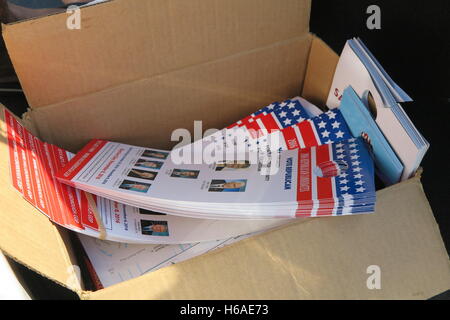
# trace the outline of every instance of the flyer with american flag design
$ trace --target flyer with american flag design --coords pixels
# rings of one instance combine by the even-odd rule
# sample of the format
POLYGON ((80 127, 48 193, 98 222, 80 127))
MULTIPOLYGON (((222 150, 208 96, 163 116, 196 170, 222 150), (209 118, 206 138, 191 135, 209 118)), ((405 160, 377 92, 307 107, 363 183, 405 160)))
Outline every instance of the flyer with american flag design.
MULTIPOLYGON (((10 158, 10 169, 12 185, 31 204, 57 224, 76 232, 92 237, 127 243, 174 244, 223 239, 268 229, 291 222, 290 218, 273 221, 265 220, 244 222, 228 220, 195 219, 164 214, 127 205, 108 199, 88 194, 72 187, 59 183, 54 176, 57 170, 63 167, 73 158, 73 154, 56 146, 43 142, 23 127, 20 123, 10 112, 5 109, 5 116, 10 158)), ((156 154, 147 152, 145 156, 157 156, 156 154)))
POLYGON ((60 181, 79 189, 126 204, 163 213, 194 218, 229 219, 256 219, 291 218, 297 216, 318 216, 373 212, 375 196, 373 161, 362 139, 351 138, 334 144, 330 143, 312 147, 288 150, 274 150, 266 154, 269 160, 265 163, 259 158, 252 162, 251 153, 245 153, 246 158, 233 159, 221 158, 211 163, 179 163, 167 152, 100 140, 93 140, 79 153, 68 164, 57 176, 60 181), (157 161, 144 157, 146 153, 164 153, 157 161), (270 170, 262 170, 267 163, 271 166, 270 170))
POLYGON ((272 103, 213 136, 200 141, 203 147, 214 145, 214 149, 226 150, 236 146, 236 138, 244 131, 246 149, 257 153, 238 153, 238 159, 216 158, 210 163, 186 163, 174 162, 175 150, 171 151, 127 146, 95 139, 87 148, 95 147, 95 152, 82 152, 76 156, 56 146, 43 142, 26 130, 12 115, 7 112, 8 128, 13 186, 30 202, 53 221, 72 230, 96 237, 131 243, 184 243, 222 239, 259 231, 293 221, 295 217, 322 216, 372 212, 375 200, 370 156, 365 151, 364 143, 353 139, 339 109, 323 113, 303 99, 297 97, 278 103, 272 103), (74 183, 65 184, 55 178, 58 172, 74 163, 88 165, 85 175, 103 182, 91 190, 74 183), (361 157, 369 164, 369 168, 353 168, 361 157), (266 152, 269 139, 278 141, 277 148, 266 152), (109 182, 116 194, 107 192, 109 182), (254 158, 241 156, 255 154, 254 158), (150 206, 146 197, 152 199, 150 206))

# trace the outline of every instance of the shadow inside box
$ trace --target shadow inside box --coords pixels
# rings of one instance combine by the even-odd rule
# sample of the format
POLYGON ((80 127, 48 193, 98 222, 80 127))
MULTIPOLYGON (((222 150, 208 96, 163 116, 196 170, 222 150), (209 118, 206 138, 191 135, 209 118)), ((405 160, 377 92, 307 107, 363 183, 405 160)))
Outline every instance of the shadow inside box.
POLYGON ((44 277, 22 265, 9 258, 8 257, 8 261, 18 277, 19 281, 33 300, 79 300, 78 295, 74 292, 44 277))

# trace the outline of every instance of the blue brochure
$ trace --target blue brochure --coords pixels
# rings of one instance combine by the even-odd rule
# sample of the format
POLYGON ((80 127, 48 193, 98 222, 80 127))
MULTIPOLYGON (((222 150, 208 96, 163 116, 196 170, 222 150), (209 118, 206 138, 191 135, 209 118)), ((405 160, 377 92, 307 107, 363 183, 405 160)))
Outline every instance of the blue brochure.
POLYGON ((366 135, 369 137, 373 150, 374 159, 379 177, 388 185, 399 182, 404 168, 401 162, 378 127, 370 112, 350 85, 345 89, 339 109, 346 121, 354 137, 358 137, 366 135))

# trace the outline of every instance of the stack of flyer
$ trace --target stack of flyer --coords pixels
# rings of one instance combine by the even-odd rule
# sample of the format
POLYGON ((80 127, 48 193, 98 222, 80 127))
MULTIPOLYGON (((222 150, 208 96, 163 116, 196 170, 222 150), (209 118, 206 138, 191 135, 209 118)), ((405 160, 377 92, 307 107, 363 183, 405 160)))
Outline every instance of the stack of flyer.
POLYGON ((59 147, 43 142, 29 132, 7 111, 6 115, 11 159, 12 183, 26 199, 59 225, 97 238, 129 243, 187 243, 225 239, 272 228, 294 221, 299 217, 334 216, 357 213, 370 213, 374 211, 375 195, 373 165, 370 151, 363 140, 352 136, 343 116, 339 110, 322 112, 299 97, 279 103, 274 103, 239 121, 234 125, 194 143, 169 151, 132 146, 99 140, 93 140, 75 156, 59 147), (196 159, 196 150, 198 146, 206 150, 219 150, 207 163, 202 156, 196 159), (234 159, 228 160, 229 150, 235 150, 236 142, 241 138, 246 141, 244 152, 233 153, 234 159), (272 150, 268 140, 276 141, 272 150))
POLYGON ((98 238, 129 243, 189 243, 197 241, 208 241, 228 238, 257 231, 273 228, 291 221, 290 219, 268 220, 254 220, 245 222, 230 220, 195 219, 184 217, 168 215, 139 208, 83 192, 58 182, 55 176, 56 172, 65 166, 74 155, 58 147, 44 142, 37 138, 24 128, 10 112, 5 109, 5 119, 7 130, 10 155, 11 174, 13 187, 22 194, 24 198, 53 221, 59 225, 74 231, 98 238))
POLYGON ((220 219, 269 219, 335 215, 355 213, 373 212, 375 196, 373 162, 362 138, 353 138, 336 143, 298 149, 267 152, 266 157, 259 158, 260 155, 245 154, 246 158, 231 160, 220 157, 221 160, 210 163, 205 161, 200 164, 180 163, 174 160, 169 152, 153 149, 149 149, 100 140, 93 140, 67 164, 57 176, 60 182, 90 193, 125 204, 167 214, 193 218, 220 219))
POLYGON ((75 155, 54 145, 42 141, 26 130, 14 116, 5 109, 5 118, 10 154, 12 184, 26 199, 56 224, 77 232, 101 283, 108 285, 184 260, 270 229, 291 223, 305 217, 320 217, 372 213, 375 209, 375 172, 387 186, 405 179, 415 172, 428 144, 409 120, 398 102, 410 99, 392 80, 359 39, 348 42, 340 59, 328 100, 329 111, 323 111, 304 99, 299 97, 269 104, 244 118, 195 142, 180 144, 170 151, 94 139, 75 155), (375 114, 369 102, 371 95, 376 104, 375 114), (396 135, 409 138, 405 141, 397 139, 396 135), (129 278, 118 270, 128 270, 129 278), (115 269, 121 276, 108 272, 115 269))
MULTIPOLYGON (((353 87, 356 94, 363 100, 370 112, 370 121, 375 123, 384 136, 398 159, 396 163, 391 162, 391 173, 382 177, 385 184, 393 184, 411 177, 417 170, 429 146, 427 141, 416 128, 405 112, 400 103, 411 101, 410 97, 394 82, 374 56, 358 37, 347 41, 339 60, 327 102, 327 106, 331 109, 339 107, 343 98, 343 91, 349 86, 353 87), (373 101, 371 105, 368 100, 373 101)), ((366 122, 360 114, 359 120, 366 122)))

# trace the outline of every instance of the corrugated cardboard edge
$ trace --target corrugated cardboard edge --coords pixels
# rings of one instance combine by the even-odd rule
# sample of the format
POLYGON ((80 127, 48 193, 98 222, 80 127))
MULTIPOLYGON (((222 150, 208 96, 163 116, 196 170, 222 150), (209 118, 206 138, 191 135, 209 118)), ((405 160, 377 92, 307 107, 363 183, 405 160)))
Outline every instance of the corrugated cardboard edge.
POLYGON ((2 233, 0 236, 0 250, 4 252, 9 257, 41 275, 54 281, 59 284, 72 290, 80 292, 82 284, 73 277, 73 266, 77 265, 75 257, 72 252, 71 243, 68 237, 67 231, 53 224, 41 213, 24 200, 18 192, 11 187, 9 168, 8 147, 6 141, 6 127, 4 121, 4 106, 0 104, 0 140, 1 156, 0 163, 2 170, 0 177, 3 181, 1 190, 2 196, 1 217, 0 224, 8 223, 2 227, 2 233), (27 242, 18 247, 19 241, 15 238, 8 237, 5 232, 13 226, 8 224, 11 220, 7 216, 15 217, 13 218, 22 217, 18 220, 25 223, 15 224, 13 229, 16 236, 26 241, 28 237, 36 235, 35 244, 27 242), (57 270, 51 266, 57 263, 61 265, 61 270, 57 270), (38 256, 40 252, 46 252, 48 256, 38 256), (66 282, 68 278, 74 279, 70 283, 66 282), (23 252, 27 250, 31 250, 28 252, 23 252), (35 230, 36 226, 39 230, 35 230))

